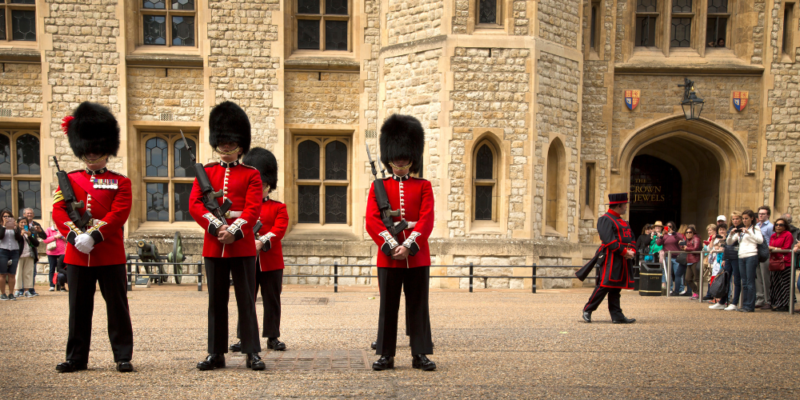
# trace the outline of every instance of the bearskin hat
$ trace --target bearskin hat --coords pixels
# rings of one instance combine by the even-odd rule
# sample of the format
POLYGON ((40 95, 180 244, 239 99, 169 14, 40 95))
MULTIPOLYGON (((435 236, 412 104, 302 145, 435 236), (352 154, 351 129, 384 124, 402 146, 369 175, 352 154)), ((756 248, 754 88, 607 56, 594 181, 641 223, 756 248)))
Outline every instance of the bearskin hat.
POLYGON ((251 139, 251 126, 248 118, 243 109, 233 102, 226 101, 219 104, 212 109, 209 116, 209 142, 212 148, 217 148, 220 143, 235 143, 242 149, 243 154, 247 154, 250 149, 251 139))
POLYGON ((242 162, 247 165, 254 167, 259 171, 263 184, 269 185, 271 191, 276 188, 278 179, 277 175, 278 171, 278 166, 276 158, 269 150, 259 147, 255 147, 249 151, 247 155, 243 158, 242 162))
POLYGON ((411 116, 405 115, 393 114, 384 123, 381 128, 381 132, 379 140, 381 157, 381 161, 387 170, 391 171, 390 161, 405 159, 409 160, 412 164, 409 170, 410 173, 418 173, 421 169, 424 146, 424 132, 420 121, 411 116))
POLYGON ((76 157, 81 158, 87 154, 108 155, 116 156, 120 145, 120 130, 116 119, 105 106, 87 101, 80 104, 73 113, 72 117, 65 117, 63 127, 67 135, 70 146, 76 157))

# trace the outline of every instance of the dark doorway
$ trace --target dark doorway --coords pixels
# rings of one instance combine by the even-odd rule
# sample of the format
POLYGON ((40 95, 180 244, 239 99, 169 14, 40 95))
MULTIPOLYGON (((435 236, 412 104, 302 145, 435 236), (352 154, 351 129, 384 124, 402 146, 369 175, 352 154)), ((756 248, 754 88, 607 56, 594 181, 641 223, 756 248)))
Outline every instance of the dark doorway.
POLYGON ((665 226, 668 221, 673 221, 680 227, 682 183, 681 174, 675 166, 659 158, 648 155, 638 155, 633 160, 631 170, 629 215, 631 226, 637 236, 641 233, 644 224, 662 221, 665 226))

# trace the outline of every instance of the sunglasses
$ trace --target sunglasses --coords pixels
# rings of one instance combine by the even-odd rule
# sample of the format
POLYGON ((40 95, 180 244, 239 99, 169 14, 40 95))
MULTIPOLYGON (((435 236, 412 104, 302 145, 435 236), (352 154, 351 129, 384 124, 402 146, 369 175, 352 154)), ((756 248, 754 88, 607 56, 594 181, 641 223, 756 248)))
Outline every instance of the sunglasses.
POLYGON ((785 227, 786 225, 782 223, 778 224, 775 224, 775 226, 780 226, 785 227))
POLYGON ((686 234, 693 234, 696 232, 690 231, 686 231, 686 234))

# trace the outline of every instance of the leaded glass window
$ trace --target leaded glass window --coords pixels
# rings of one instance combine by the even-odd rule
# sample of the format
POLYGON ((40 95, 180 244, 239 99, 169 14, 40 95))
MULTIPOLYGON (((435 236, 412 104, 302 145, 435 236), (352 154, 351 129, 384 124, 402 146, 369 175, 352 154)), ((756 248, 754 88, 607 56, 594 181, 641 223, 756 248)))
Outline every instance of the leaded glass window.
POLYGON ((689 13, 693 12, 692 7, 693 0, 672 0, 672 13, 689 13))
POLYGON ((496 221, 497 175, 497 158, 494 145, 487 141, 484 141, 478 144, 474 157, 474 220, 479 221, 496 221))
POLYGON ((296 25, 296 48, 302 50, 345 51, 349 51, 350 0, 298 0, 296 3, 297 7, 295 13, 296 25))
POLYGON ((479 24, 500 24, 499 16, 501 15, 500 10, 500 6, 503 1, 493 0, 477 0, 478 4, 477 11, 479 24))
POLYGON ((657 0, 637 0, 637 10, 636 8, 637 13, 643 13, 658 12, 657 5, 657 0))
POLYGON ((191 160, 191 156, 196 156, 197 140, 197 134, 186 134, 188 144, 191 149, 190 153, 179 133, 147 133, 142 137, 143 147, 143 153, 142 168, 146 199, 144 212, 146 221, 178 222, 183 221, 192 221, 189 211, 189 197, 195 175, 194 164, 191 160))
POLYGON ((297 193, 297 222, 302 223, 325 224, 349 224, 348 210, 349 196, 349 159, 350 139, 345 137, 297 137, 295 141, 296 145, 295 170, 297 193))
POLYGON ((171 47, 169 46, 196 47, 196 36, 197 32, 195 23, 197 14, 195 0, 141 0, 140 12, 141 16, 141 44, 146 45, 171 47))
POLYGON ((640 47, 651 47, 656 45, 656 31, 659 15, 657 0, 637 0, 636 6, 635 33, 635 46, 640 47))
POLYGON ((691 47, 691 26, 692 18, 672 18, 672 24, 670 46, 673 47, 691 47))
POLYGON ((0 130, 0 204, 0 209, 7 208, 17 215, 25 208, 32 208, 36 219, 40 219, 42 214, 41 183, 41 154, 39 133, 35 131, 16 129, 0 130))
POLYGON ((707 15, 707 24, 706 47, 717 47, 722 48, 727 47, 727 33, 728 23, 730 15, 728 11, 728 0, 708 0, 707 15))
POLYGON ((36 11, 35 0, 0 0, 0 41, 36 41, 36 11))
POLYGON ((708 14, 721 13, 728 13, 728 0, 708 0, 708 14))

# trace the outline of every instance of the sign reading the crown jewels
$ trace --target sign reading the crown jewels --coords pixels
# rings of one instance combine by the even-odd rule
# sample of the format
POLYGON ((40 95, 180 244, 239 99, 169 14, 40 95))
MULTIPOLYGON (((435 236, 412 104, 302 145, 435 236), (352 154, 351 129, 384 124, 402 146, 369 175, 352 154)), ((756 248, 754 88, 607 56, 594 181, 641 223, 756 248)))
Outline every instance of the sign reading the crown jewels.
POLYGON ((638 106, 639 102, 640 94, 640 90, 625 90, 624 93, 625 104, 628 109, 632 111, 638 106))
POLYGON ((744 110, 748 103, 748 99, 749 91, 734 91, 732 95, 734 108, 738 111, 744 110))

